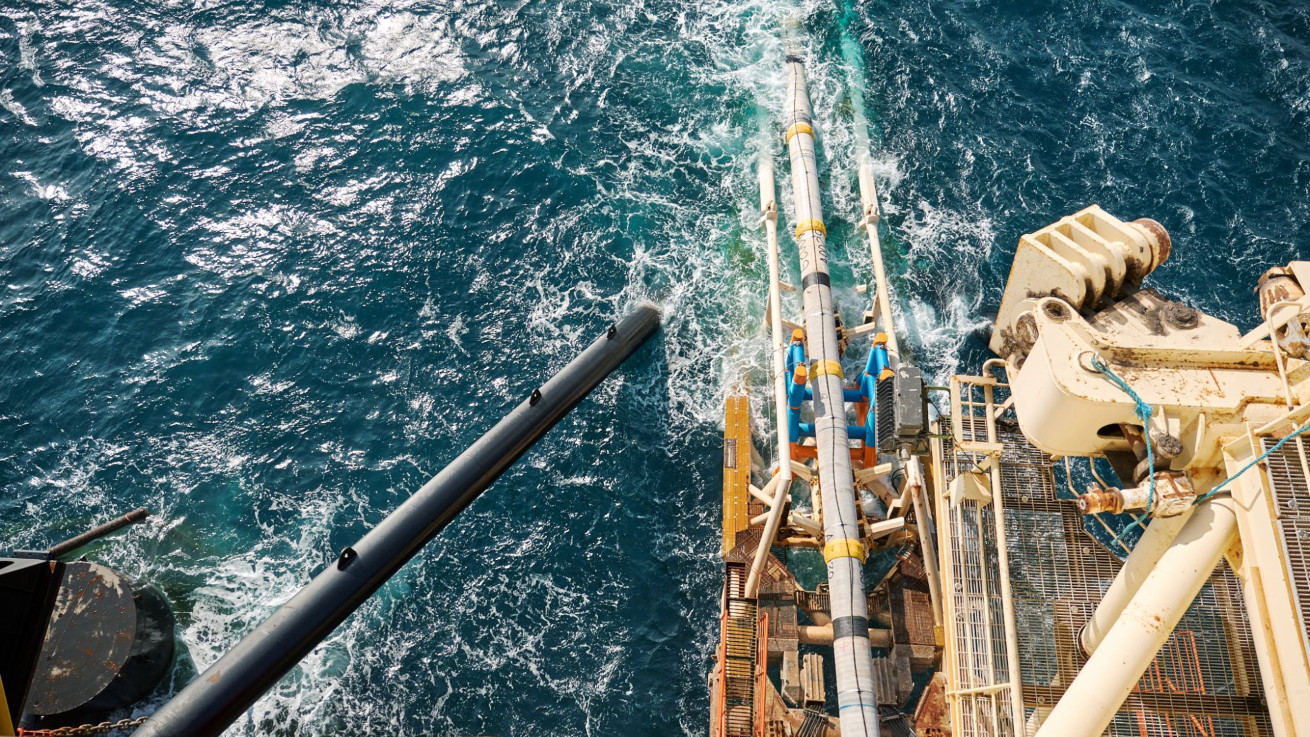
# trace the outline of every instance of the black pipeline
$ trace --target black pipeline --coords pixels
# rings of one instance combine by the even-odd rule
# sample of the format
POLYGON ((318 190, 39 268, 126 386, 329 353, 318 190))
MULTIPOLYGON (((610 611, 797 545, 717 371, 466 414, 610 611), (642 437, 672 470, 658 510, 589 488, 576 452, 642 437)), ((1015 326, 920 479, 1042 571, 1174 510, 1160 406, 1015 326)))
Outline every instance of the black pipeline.
POLYGON ((204 737, 218 735, 354 611, 536 441, 649 338, 659 326, 660 314, 653 305, 641 305, 587 348, 354 545, 343 550, 337 560, 157 712, 135 733, 135 737, 204 737))
POLYGON ((150 514, 149 510, 142 507, 58 544, 46 551, 46 555, 51 558, 58 558, 74 551, 123 528, 147 518, 150 514))

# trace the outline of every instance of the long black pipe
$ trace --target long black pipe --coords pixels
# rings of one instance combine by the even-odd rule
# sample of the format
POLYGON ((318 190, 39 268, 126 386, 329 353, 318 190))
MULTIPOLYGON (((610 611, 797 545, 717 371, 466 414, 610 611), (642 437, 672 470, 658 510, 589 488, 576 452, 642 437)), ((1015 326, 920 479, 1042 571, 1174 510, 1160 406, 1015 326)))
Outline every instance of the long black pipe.
POLYGON ((58 558, 127 526, 145 519, 150 515, 149 510, 143 507, 137 509, 58 544, 48 550, 47 555, 51 558, 58 558))
POLYGON ((643 304, 599 338, 354 545, 343 550, 338 559, 231 650, 174 697, 133 734, 137 737, 209 737, 222 732, 384 583, 537 440, 653 334, 661 322, 658 308, 643 304))

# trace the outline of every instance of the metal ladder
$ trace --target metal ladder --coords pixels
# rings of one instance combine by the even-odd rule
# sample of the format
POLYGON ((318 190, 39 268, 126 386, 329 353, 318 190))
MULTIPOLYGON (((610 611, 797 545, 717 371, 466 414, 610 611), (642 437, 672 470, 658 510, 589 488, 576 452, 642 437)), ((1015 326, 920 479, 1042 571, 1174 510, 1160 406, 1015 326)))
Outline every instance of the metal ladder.
POLYGON ((747 566, 740 563, 727 563, 726 568, 726 597, 723 624, 723 655, 724 737, 753 737, 756 719, 756 674, 759 646, 759 620, 757 602, 744 596, 747 566))

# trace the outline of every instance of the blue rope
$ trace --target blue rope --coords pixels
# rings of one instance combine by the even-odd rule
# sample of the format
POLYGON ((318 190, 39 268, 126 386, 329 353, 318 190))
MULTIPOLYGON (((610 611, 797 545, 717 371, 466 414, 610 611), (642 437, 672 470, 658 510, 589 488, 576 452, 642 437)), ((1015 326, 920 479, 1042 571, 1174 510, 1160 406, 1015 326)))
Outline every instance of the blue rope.
POLYGON ((1135 402, 1135 413, 1142 422, 1147 454, 1149 483, 1146 513, 1136 518, 1111 541, 1111 545, 1117 543, 1134 528, 1142 525, 1148 516, 1153 503, 1156 483, 1155 479, 1154 458, 1150 432, 1151 407, 1132 389, 1128 383, 1112 371, 1099 354, 1093 353, 1090 362, 1092 367, 1108 379, 1129 396, 1135 402))
POLYGON ((1292 439, 1310 430, 1310 423, 1284 437, 1267 451, 1257 458, 1247 464, 1238 471, 1223 481, 1210 491, 1194 500, 1193 505, 1197 505, 1207 500, 1221 491, 1225 491, 1224 486, 1236 479, 1278 450, 1286 443, 1292 439))
MULTIPOLYGON (((1135 401, 1135 413, 1143 422, 1147 453, 1149 481, 1147 513, 1136 518, 1111 541, 1112 545, 1118 542, 1134 528, 1142 525, 1149 514, 1154 499, 1155 483, 1154 462, 1149 423, 1152 413, 1151 407, 1120 377, 1115 374, 1098 354, 1093 354, 1090 361, 1092 367, 1111 381, 1135 401)), ((1227 491, 1224 487, 1267 458, 1289 441, 1310 430, 1310 422, 1281 439, 1267 451, 1247 464, 1206 493, 1194 500, 1193 506, 1198 505, 1223 491, 1227 491)))

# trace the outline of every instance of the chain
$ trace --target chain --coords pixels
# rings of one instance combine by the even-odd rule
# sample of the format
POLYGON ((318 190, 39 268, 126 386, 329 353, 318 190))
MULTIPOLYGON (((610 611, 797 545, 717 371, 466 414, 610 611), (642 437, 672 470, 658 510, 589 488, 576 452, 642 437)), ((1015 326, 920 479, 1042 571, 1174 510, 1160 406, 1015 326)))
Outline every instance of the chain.
POLYGON ((143 716, 135 719, 125 719, 115 722, 103 722, 93 725, 84 725, 73 727, 63 727, 52 729, 18 729, 18 737, 84 737, 97 734, 106 734, 110 732, 139 726, 146 722, 148 717, 143 716))

